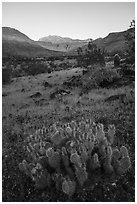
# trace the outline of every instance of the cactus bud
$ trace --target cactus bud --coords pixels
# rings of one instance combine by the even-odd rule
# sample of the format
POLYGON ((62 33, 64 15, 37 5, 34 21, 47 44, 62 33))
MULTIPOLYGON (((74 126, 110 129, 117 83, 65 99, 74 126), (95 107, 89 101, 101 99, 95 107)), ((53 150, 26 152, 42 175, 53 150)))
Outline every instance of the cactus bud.
POLYGON ((78 152, 71 154, 70 159, 71 162, 78 166, 81 166, 81 162, 80 157, 77 153, 78 152))
POLYGON ((70 188, 69 184, 67 180, 64 180, 62 184, 62 189, 65 194, 69 195, 70 193, 70 188))
POLYGON ((112 158, 115 158, 113 159, 118 160, 120 157, 120 153, 118 149, 116 147, 114 150, 113 148, 112 154, 112 158))
POLYGON ((129 169, 131 167, 131 163, 130 158, 129 156, 122 158, 120 162, 121 166, 125 171, 129 169))
POLYGON ((84 186, 83 185, 87 179, 88 175, 86 171, 86 168, 84 167, 79 167, 75 166, 76 171, 75 172, 78 182, 79 182, 80 186, 84 186))
POLYGON ((48 148, 46 151, 46 155, 48 158, 53 156, 54 152, 53 148, 48 148))
POLYGON ((116 172, 118 173, 116 174, 120 174, 120 175, 126 172, 131 166, 131 162, 129 157, 123 157, 120 161, 120 166, 118 167, 116 172))
POLYGON ((104 125, 102 124, 98 124, 96 127, 96 137, 99 143, 105 136, 104 127, 104 125))
POLYGON ((93 171, 99 167, 100 167, 99 160, 98 159, 98 155, 96 152, 92 157, 91 161, 90 162, 90 167, 91 171, 93 171))
POLYGON ((128 149, 124 146, 123 145, 120 149, 121 156, 124 157, 128 157, 129 156, 128 151, 128 149))
POLYGON ((108 128, 108 137, 107 138, 109 143, 112 144, 113 144, 114 140, 115 133, 116 129, 114 125, 109 125, 108 128))

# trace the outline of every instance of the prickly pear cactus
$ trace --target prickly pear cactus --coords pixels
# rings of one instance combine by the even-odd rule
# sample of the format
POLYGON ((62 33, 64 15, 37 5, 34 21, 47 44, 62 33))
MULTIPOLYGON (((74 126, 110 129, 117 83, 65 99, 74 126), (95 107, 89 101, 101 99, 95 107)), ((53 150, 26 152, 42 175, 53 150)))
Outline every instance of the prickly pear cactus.
POLYGON ((82 118, 81 121, 72 121, 68 123, 64 124, 60 122, 57 122, 50 126, 39 129, 35 132, 27 137, 24 142, 24 149, 26 152, 27 158, 22 161, 19 165, 19 169, 27 176, 31 178, 36 188, 41 189, 50 188, 51 183, 55 185, 58 191, 62 191, 69 196, 73 196, 78 188, 82 188, 90 177, 89 175, 94 176, 94 173, 99 170, 103 175, 103 172, 106 176, 117 175, 122 175, 131 168, 131 162, 128 150, 124 145, 119 149, 114 146, 114 142, 116 135, 116 129, 114 125, 109 125, 106 132, 103 124, 99 123, 97 124, 89 119, 82 118))
POLYGON ((64 179, 64 180, 62 184, 62 191, 70 197, 71 196, 75 193, 76 183, 75 181, 71 181, 70 179, 64 179))

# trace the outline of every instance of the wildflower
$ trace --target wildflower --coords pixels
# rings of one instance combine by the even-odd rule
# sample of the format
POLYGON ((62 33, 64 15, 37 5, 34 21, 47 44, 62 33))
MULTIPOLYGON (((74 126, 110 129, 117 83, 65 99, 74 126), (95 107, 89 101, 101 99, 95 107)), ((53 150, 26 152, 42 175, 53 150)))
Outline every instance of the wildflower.
POLYGON ((46 151, 46 156, 48 157, 52 157, 54 153, 54 151, 52 147, 50 149, 49 147, 46 151))

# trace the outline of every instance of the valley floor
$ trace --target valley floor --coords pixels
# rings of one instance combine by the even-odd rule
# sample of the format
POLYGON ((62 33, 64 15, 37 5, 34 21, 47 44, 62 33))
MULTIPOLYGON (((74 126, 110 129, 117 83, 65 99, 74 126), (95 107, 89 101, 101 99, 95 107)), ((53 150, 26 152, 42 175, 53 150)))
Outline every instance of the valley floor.
POLYGON ((128 84, 116 87, 93 89, 91 89, 88 93, 80 94, 81 91, 79 87, 65 90, 63 86, 63 82, 75 75, 81 75, 82 71, 80 68, 76 68, 65 71, 58 71, 48 74, 40 74, 36 76, 30 76, 17 78, 13 79, 11 84, 3 86, 2 99, 2 104, 3 134, 2 138, 3 142, 3 163, 2 167, 3 171, 3 201, 7 202, 32 201, 47 201, 45 202, 67 201, 67 197, 61 193, 48 190, 46 192, 42 192, 35 190, 32 184, 18 169, 18 165, 25 157, 22 146, 22 142, 27 133, 31 134, 36 129, 42 127, 44 123, 47 126, 59 120, 65 122, 72 119, 75 120, 80 119, 81 117, 94 119, 93 121, 103 123, 106 128, 110 124, 114 124, 116 127, 116 137, 117 145, 125 145, 129 150, 132 163, 132 168, 124 175, 119 178, 106 178, 102 176, 102 178, 96 181, 96 185, 92 185, 92 179, 85 185, 83 189, 79 189, 73 197, 69 201, 79 202, 81 201, 90 202, 94 201, 125 202, 135 202, 135 122, 135 110, 134 87, 134 81, 128 84), (53 99, 50 95, 55 93, 53 99), (61 90, 61 93, 56 91, 61 90), (49 82, 46 85, 45 82, 49 82))

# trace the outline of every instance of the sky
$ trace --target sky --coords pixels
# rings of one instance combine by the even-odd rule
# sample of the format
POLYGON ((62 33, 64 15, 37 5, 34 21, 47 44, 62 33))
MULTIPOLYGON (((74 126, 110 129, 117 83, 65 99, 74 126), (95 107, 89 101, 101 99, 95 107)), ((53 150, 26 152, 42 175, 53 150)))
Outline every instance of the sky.
POLYGON ((12 27, 22 32, 32 39, 37 40, 42 37, 50 35, 58 35, 64 37, 70 37, 74 39, 85 39, 90 38, 94 39, 107 36, 111 32, 116 32, 123 31, 129 28, 130 23, 135 17, 135 3, 133 2, 75 2, 27 2, 2 2, 2 26, 12 27))

